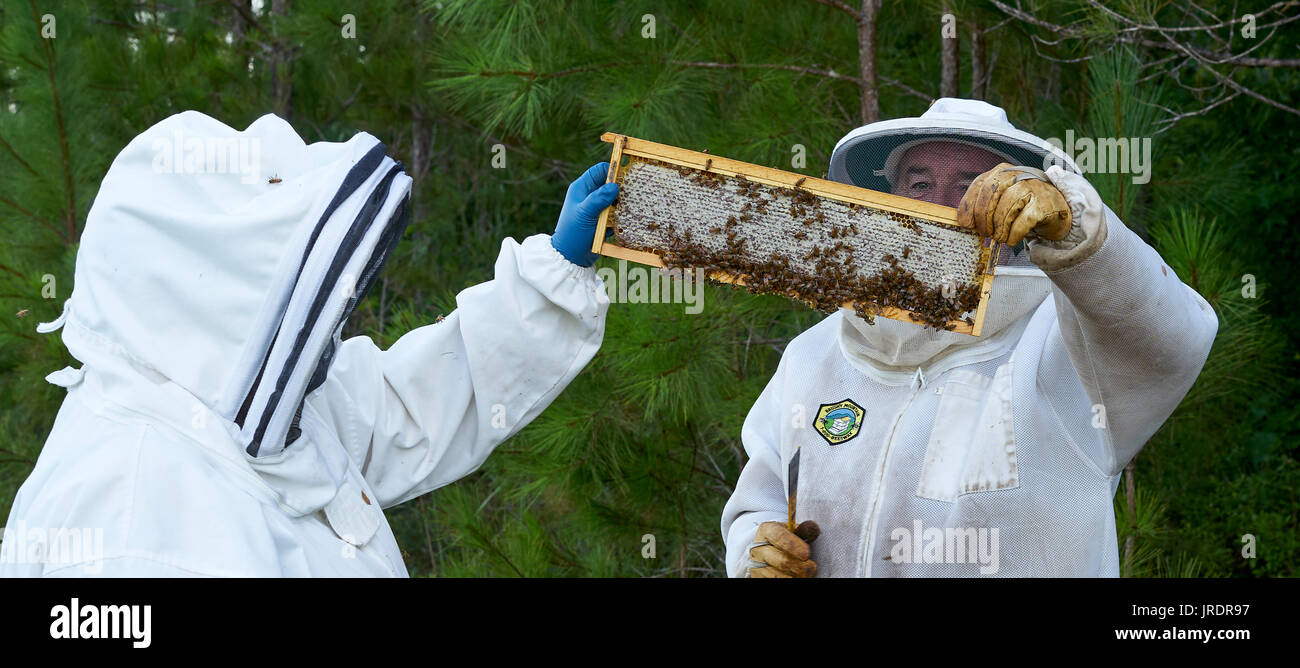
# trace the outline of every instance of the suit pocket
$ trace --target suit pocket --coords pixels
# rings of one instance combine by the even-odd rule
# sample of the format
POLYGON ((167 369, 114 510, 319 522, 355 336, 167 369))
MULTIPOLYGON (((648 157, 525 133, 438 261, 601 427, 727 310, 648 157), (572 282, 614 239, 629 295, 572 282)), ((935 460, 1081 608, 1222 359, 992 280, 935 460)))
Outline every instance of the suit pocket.
POLYGON ((953 371, 944 387, 930 436, 916 492, 917 496, 952 503, 961 495, 1020 487, 1012 418, 1012 367, 1009 361, 997 370, 993 378, 960 369, 953 371))

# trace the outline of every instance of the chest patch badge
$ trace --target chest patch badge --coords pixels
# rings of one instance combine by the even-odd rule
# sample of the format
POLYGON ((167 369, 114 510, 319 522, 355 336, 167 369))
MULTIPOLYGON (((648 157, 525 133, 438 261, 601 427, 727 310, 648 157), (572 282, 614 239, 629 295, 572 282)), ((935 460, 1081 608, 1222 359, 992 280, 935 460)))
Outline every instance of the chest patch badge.
POLYGON ((855 437, 859 434, 865 414, 865 410, 850 399, 846 399, 837 403, 821 405, 814 426, 817 432, 832 446, 845 442, 855 437))

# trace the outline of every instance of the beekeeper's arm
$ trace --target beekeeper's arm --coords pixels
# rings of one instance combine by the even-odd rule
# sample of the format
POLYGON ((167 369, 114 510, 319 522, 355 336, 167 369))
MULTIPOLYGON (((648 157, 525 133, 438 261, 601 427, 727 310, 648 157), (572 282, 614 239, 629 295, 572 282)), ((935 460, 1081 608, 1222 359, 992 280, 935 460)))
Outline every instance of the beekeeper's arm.
POLYGON ((591 265, 596 257, 590 253, 597 217, 616 198, 617 184, 602 185, 608 164, 600 162, 569 187, 555 235, 535 235, 519 243, 506 238, 495 264, 495 279, 463 290, 456 298, 457 308, 439 322, 411 330, 385 352, 366 337, 354 337, 344 342, 324 384, 308 401, 332 424, 384 508, 397 504, 456 480, 478 468, 494 448, 537 416, 593 357, 602 341, 608 298, 591 265))
POLYGON ((741 472, 736 487, 724 508, 721 527, 726 546, 726 569, 730 577, 813 577, 817 567, 810 557, 809 543, 815 538, 816 527, 813 521, 803 522, 793 534, 785 526, 788 511, 780 441, 782 416, 791 415, 790 409, 779 405, 779 389, 784 381, 784 357, 775 374, 749 412, 742 428, 742 441, 748 460, 741 472))
POLYGON ((959 209, 959 217, 968 217, 986 235, 1013 244, 1026 236, 1031 260, 1052 280, 1063 351, 1050 337, 1039 367, 1039 383, 1057 415, 1067 420, 1081 413, 1078 406, 1067 405, 1075 393, 1052 391, 1055 386, 1080 378, 1091 403, 1087 425, 1065 424, 1065 431, 1079 436, 1076 441, 1098 437, 1101 448, 1083 448, 1103 473, 1118 474, 1175 409, 1197 377, 1209 353, 1219 324, 1212 308, 1195 290, 1181 282, 1154 250, 1118 220, 1083 176, 1051 166, 1042 180, 1020 176, 1019 187, 997 179, 998 166, 973 182, 959 209))

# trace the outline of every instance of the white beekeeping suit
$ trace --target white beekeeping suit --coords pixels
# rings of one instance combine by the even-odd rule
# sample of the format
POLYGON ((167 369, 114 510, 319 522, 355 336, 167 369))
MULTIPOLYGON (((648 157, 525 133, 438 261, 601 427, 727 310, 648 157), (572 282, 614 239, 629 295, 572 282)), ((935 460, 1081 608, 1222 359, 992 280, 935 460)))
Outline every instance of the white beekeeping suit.
POLYGON ((503 243, 492 280, 459 293, 456 310, 440 322, 410 331, 385 352, 365 337, 340 340, 343 323, 402 234, 408 215, 410 180, 377 139, 363 132, 346 142, 305 144, 285 121, 268 114, 241 133, 195 111, 166 119, 131 141, 110 167, 88 219, 77 260, 74 290, 58 322, 68 351, 83 364, 48 377, 68 392, 38 462, 16 497, 7 527, 0 576, 404 576, 408 573, 382 510, 453 481, 478 468, 495 446, 531 421, 590 360, 601 342, 608 299, 593 270, 568 262, 543 235, 503 243), (85 537, 75 549, 56 545, 59 531, 85 537))
POLYGON ((859 128, 840 141, 831 158, 830 179, 897 193, 904 185, 899 160, 912 147, 939 141, 980 148, 1013 165, 1048 167, 1047 177, 1068 203, 1074 225, 1060 242, 1027 236, 1028 254, 1007 252, 997 268, 984 333, 979 338, 878 318, 873 326, 842 309, 794 339, 743 426, 742 439, 749 458, 721 518, 729 575, 742 577, 765 564, 752 558, 751 549, 766 544, 755 536, 760 523, 787 520, 787 461, 801 448, 797 517, 818 522, 821 534, 810 546, 818 576, 1118 576, 1118 549, 1112 500, 1123 468, 1178 405, 1203 366, 1218 327, 1214 310, 1106 207, 1070 159, 1040 139, 1012 128, 1002 110, 982 102, 942 99, 919 118, 886 121, 859 128), (848 408, 855 424, 818 422, 822 415, 848 408))

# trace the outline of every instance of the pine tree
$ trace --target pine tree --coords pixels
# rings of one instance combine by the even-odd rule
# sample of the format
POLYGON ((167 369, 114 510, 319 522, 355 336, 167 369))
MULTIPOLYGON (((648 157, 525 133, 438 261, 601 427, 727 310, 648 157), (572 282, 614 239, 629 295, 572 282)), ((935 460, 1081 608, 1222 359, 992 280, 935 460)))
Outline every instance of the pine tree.
MULTIPOLYGON (((28 0, 9 0, 0 6, 0 385, 0 516, 36 460, 64 393, 42 377, 74 361, 56 337, 36 335, 34 322, 54 319, 71 290, 76 241, 101 179, 115 154, 135 135, 173 113, 195 108, 239 129, 272 110, 286 116, 306 141, 343 140, 362 129, 381 139, 415 178, 414 214, 405 239, 345 333, 370 335, 382 346, 454 309, 455 292, 488 278, 502 239, 552 231, 567 183, 610 152, 598 135, 612 131, 821 177, 837 139, 874 113, 883 118, 918 115, 941 90, 941 14, 946 6, 957 16, 962 74, 976 71, 975 29, 986 78, 977 96, 1005 108, 1015 125, 1043 136, 1153 137, 1155 161, 1150 184, 1133 184, 1129 174, 1089 174, 1103 196, 1220 315, 1220 332, 1205 370, 1185 402, 1142 452, 1131 497, 1116 495, 1121 544, 1134 537, 1126 575, 1294 575, 1300 546, 1294 490, 1300 483, 1294 349, 1300 301, 1291 289, 1300 234, 1292 219, 1300 194, 1292 185, 1300 127, 1289 112, 1245 96, 1168 125, 1152 109, 1196 110, 1214 99, 1150 73, 1168 50, 1131 43, 1114 48, 1123 28, 1084 0, 1031 3, 1053 20, 1090 21, 1078 36, 1050 35, 989 2, 882 3, 874 15, 875 50, 863 59, 861 3, 792 3, 665 2, 648 9, 636 3, 382 0, 361 5, 334 0, 253 3, 65 3, 50 11, 28 0), (1240 558, 1243 534, 1259 538, 1259 558, 1240 558)), ((480 473, 387 511, 413 574, 445 576, 722 576, 720 514, 745 460, 739 428, 789 340, 822 317, 798 303, 710 285, 701 314, 686 314, 683 304, 612 304, 601 353, 547 411, 492 456, 480 473)), ((1233 76, 1294 108, 1295 68, 1271 67, 1233 76)), ((1295 22, 1251 55, 1279 60, 1294 43, 1295 22)), ((1143 20, 1173 21, 1190 5, 1168 2, 1143 20)), ((1215 83, 1212 75, 1191 67, 1182 82, 1215 83)), ((1231 2, 1197 4, 1231 17, 1231 2)))

